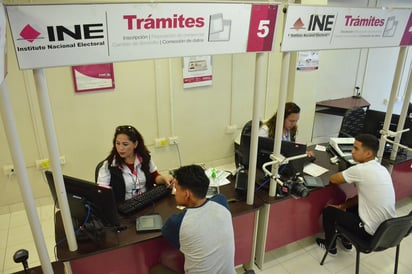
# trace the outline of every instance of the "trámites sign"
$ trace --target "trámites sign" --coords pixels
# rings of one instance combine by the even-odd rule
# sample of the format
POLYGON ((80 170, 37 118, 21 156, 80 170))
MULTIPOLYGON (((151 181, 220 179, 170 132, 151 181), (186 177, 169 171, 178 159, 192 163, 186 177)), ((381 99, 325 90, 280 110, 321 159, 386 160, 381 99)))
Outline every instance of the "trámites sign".
POLYGON ((288 51, 330 49, 361 48, 382 47, 405 46, 412 45, 412 14, 410 9, 381 9, 359 8, 347 8, 312 6, 294 6, 292 5, 288 7, 281 51, 288 51))
POLYGON ((186 56, 268 51, 272 49, 278 6, 269 4, 235 4, 175 3, 171 4, 156 3, 152 4, 111 4, 6 6, 20 69, 27 69, 47 67, 116 62, 147 59, 186 56))

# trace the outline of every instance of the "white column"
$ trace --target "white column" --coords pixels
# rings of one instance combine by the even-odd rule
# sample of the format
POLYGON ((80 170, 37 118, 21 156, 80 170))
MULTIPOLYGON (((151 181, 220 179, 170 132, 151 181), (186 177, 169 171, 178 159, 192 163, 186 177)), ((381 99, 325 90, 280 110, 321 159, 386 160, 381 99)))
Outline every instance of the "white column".
POLYGON ((35 244, 41 264, 43 272, 48 274, 53 272, 50 260, 44 238, 41 228, 41 224, 38 216, 26 168, 18 134, 15 121, 11 107, 11 102, 8 93, 6 82, 5 81, 1 84, 0 93, 1 93, 0 100, 0 105, 1 115, 3 122, 13 162, 24 203, 26 213, 28 218, 35 244))
MULTIPOLYGON (((393 107, 396 100, 397 94, 397 93, 401 79, 400 79, 406 58, 406 47, 401 47, 399 53, 398 60, 396 68, 390 96, 387 109, 383 127, 383 130, 388 130, 390 125, 391 117, 392 119, 393 107)), ((381 162, 383 155, 386 142, 382 135, 381 137, 379 149, 377 157, 381 162)))
POLYGON ((43 69, 36 69, 33 71, 39 98, 40 109, 44 127, 50 159, 51 167, 53 171, 53 177, 57 196, 62 217, 63 224, 70 252, 78 249, 74 231, 74 229, 70 213, 65 187, 64 185, 62 172, 60 164, 58 147, 54 124, 49 100, 46 79, 43 69))
POLYGON ((246 202, 248 205, 252 205, 254 201, 254 193, 257 158, 258 138, 259 123, 260 119, 259 114, 262 103, 264 91, 264 87, 265 73, 263 73, 265 70, 264 53, 257 53, 256 56, 255 81, 254 99, 252 119, 251 138, 249 161, 248 177, 247 198, 246 202))

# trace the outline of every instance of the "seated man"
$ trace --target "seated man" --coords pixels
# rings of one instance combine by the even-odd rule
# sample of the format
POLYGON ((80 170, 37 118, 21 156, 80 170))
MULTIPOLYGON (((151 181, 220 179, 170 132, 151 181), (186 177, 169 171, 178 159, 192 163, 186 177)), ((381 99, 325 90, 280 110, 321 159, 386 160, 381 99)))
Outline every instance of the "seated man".
POLYGON ((185 273, 207 273, 211 274, 216 273, 235 274, 234 259, 234 235, 231 214, 229 210, 227 201, 224 196, 219 194, 214 196, 209 200, 205 198, 209 184, 209 180, 202 167, 195 165, 191 165, 182 167, 175 171, 174 176, 175 178, 173 182, 176 189, 175 196, 176 204, 187 207, 184 211, 169 217, 162 229, 162 234, 170 243, 178 248, 184 254, 185 260, 184 267, 185 273))
MULTIPOLYGON (((359 163, 341 172, 336 173, 330 177, 330 183, 334 184, 353 183, 357 189, 358 195, 339 205, 330 205, 323 210, 323 223, 325 235, 325 239, 316 238, 316 242, 321 248, 326 249, 331 241, 335 231, 335 225, 338 224, 343 226, 365 240, 369 240, 383 221, 396 216, 395 205, 395 195, 392 180, 388 170, 375 160, 376 153, 379 147, 379 142, 377 138, 369 134, 359 134, 355 139, 352 154, 353 159, 359 163)), ((352 249, 351 244, 344 239, 341 239, 343 248, 348 251, 352 249)), ((337 255, 336 241, 329 251, 329 255, 337 255)))

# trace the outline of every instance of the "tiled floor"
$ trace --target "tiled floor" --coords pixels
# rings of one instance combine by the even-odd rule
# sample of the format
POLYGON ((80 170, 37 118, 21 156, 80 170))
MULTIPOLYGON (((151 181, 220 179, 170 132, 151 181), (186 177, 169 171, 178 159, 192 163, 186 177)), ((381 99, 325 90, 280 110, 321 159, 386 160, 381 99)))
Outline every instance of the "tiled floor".
MULTIPOLYGON (((305 239, 268 253, 265 258, 265 263, 262 270, 255 268, 255 273, 267 274, 278 273, 276 274, 291 273, 314 273, 318 274, 327 273, 335 273, 339 274, 354 273, 355 267, 355 251, 349 253, 339 250, 337 257, 327 257, 324 265, 320 267, 319 262, 323 254, 322 250, 317 247, 314 243, 314 237, 310 237, 305 239)), ((1 273, 7 274, 23 270, 22 265, 14 263, 13 256, 16 251, 23 248, 29 250, 29 267, 33 267, 39 265, 40 263, 25 212, 22 210, 7 214, 0 215, 0 263, 1 273)), ((374 273, 393 273, 393 268, 395 249, 391 249, 386 251, 369 254, 361 254, 361 261, 360 272, 365 274, 374 273)), ((38 207, 38 212, 51 261, 55 261, 54 254, 54 238, 53 205, 43 205, 38 207)), ((398 273, 412 273, 412 262, 411 258, 412 250, 412 235, 402 241, 398 273)), ((412 196, 397 203, 397 211, 399 216, 408 214, 412 209, 412 196)), ((239 267, 236 273, 244 273, 243 269, 239 267)))
MULTIPOLYGON (((37 252, 31 231, 27 216, 24 210, 20 210, 7 214, 0 214, 0 267, 1 273, 8 274, 23 270, 23 267, 21 263, 14 263, 13 256, 16 251, 20 249, 25 249, 29 251, 29 255, 28 264, 30 268, 41 264, 37 252)), ((55 261, 54 254, 54 208, 53 204, 49 203, 50 204, 38 206, 37 211, 42 227, 43 234, 51 261, 55 261)))
MULTIPOLYGON (((345 252, 339 249, 337 257, 332 257, 328 256, 322 267, 319 263, 324 253, 314 242, 316 235, 294 243, 279 249, 267 253, 265 257, 265 262, 262 270, 255 270, 256 273, 265 274, 307 273, 326 274, 334 273, 339 274, 354 273, 355 269, 356 255, 355 251, 349 252, 345 252)), ((393 273, 394 260, 395 256, 395 248, 384 251, 368 254, 361 254, 360 273, 365 274, 370 274, 374 273, 378 274, 393 273)), ((412 250, 412 237, 411 234, 408 238, 404 239, 401 245, 398 269, 398 273, 412 273, 412 262, 411 258, 412 250)), ((398 216, 407 215, 412 209, 412 196, 397 203, 397 212, 398 216)), ((244 273, 243 269, 238 268, 237 273, 244 273)))

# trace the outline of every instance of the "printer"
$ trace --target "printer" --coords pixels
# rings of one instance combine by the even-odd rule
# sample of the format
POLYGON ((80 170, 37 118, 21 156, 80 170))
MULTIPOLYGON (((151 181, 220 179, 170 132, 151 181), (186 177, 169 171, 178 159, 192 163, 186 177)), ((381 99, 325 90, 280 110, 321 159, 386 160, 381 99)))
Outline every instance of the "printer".
POLYGON ((349 163, 350 165, 354 165, 358 163, 353 160, 351 153, 355 139, 351 137, 338 137, 334 138, 330 138, 329 144, 335 155, 349 163))

